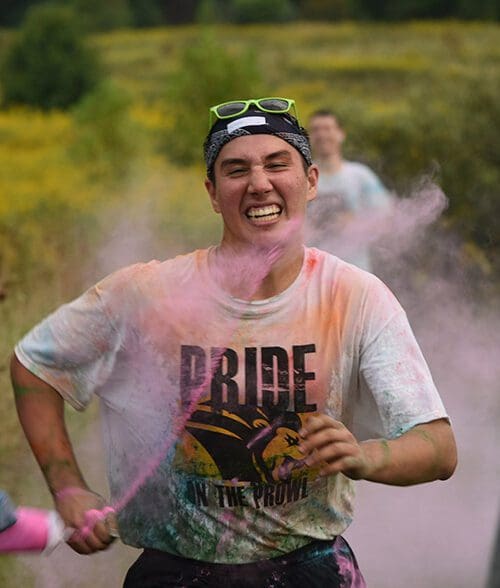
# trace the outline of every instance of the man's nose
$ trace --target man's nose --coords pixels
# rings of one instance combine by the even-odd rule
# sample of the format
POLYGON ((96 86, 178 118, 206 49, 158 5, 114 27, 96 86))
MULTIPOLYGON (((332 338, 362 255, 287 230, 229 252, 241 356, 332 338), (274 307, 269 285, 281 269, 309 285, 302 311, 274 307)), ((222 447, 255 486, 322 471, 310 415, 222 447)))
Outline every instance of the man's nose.
POLYGON ((273 187, 267 174, 266 173, 264 168, 259 166, 251 169, 249 180, 248 191, 253 194, 257 195, 262 194, 262 195, 266 194, 271 191, 273 187))

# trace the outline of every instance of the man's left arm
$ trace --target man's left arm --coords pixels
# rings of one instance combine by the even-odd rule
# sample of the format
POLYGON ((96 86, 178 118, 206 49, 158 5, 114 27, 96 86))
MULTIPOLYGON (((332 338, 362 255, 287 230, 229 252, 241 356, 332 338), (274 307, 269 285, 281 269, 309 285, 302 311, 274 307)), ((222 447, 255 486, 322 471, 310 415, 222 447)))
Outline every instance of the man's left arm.
POLYGON ((301 433, 302 439, 301 448, 306 458, 306 463, 311 466, 321 466, 321 475, 330 475, 341 473, 352 479, 362 479, 392 485, 405 486, 449 478, 454 472, 457 461, 457 454, 455 441, 451 426, 447 419, 438 419, 428 423, 417 425, 396 439, 381 439, 358 442, 354 435, 341 423, 326 415, 310 417, 301 433))

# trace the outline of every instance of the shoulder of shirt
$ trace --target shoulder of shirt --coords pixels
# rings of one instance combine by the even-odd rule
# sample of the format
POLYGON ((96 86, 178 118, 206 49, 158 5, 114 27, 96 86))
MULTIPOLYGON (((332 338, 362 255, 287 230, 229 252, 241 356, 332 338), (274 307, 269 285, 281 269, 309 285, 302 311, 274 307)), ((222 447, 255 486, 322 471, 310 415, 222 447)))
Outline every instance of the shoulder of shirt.
POLYGON ((362 175, 376 176, 375 172, 367 165, 363 163, 353 161, 345 160, 342 164, 352 171, 362 175))
POLYGON ((378 277, 371 273, 345 261, 334 255, 321 249, 313 247, 307 247, 309 259, 315 259, 322 267, 322 271, 327 272, 331 272, 335 285, 348 288, 358 288, 367 289, 381 287, 388 288, 378 277))
POLYGON ((345 304, 346 313, 351 312, 355 313, 362 322, 366 316, 375 317, 377 321, 388 322, 394 315, 405 312, 397 298, 388 286, 379 278, 373 274, 322 250, 311 248, 313 257, 317 259, 318 273, 317 279, 323 282, 330 280, 332 298, 340 304, 345 304), (383 317, 388 317, 386 321, 383 317))
POLYGON ((102 290, 127 289, 136 289, 151 280, 168 278, 172 274, 179 276, 194 269, 197 260, 206 250, 196 250, 189 253, 179 255, 175 257, 160 261, 155 259, 147 262, 140 262, 129 265, 116 270, 104 278, 96 284, 97 288, 102 290))

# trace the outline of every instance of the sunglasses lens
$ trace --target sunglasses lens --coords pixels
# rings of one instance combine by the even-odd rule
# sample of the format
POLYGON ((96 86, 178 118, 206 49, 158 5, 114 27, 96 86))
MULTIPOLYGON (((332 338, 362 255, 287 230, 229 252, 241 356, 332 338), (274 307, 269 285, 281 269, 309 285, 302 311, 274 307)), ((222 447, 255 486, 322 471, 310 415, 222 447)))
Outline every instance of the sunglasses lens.
POLYGON ((246 105, 244 101, 237 101, 221 105, 216 108, 217 116, 224 118, 234 116, 238 114, 243 111, 246 105))
POLYGON ((259 106, 269 111, 284 112, 288 111, 290 107, 290 104, 288 100, 277 98, 271 98, 267 99, 259 100, 259 106))

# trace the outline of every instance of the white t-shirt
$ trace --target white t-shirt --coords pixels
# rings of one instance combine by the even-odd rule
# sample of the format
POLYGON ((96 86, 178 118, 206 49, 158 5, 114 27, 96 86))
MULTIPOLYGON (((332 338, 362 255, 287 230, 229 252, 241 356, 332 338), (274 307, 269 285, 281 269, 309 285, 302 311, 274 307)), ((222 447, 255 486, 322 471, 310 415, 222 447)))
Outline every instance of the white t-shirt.
POLYGON ((391 198, 383 184, 373 171, 364 164, 344 160, 340 169, 334 173, 326 173, 320 169, 317 198, 309 203, 308 208, 310 243, 366 270, 371 271, 370 248, 371 230, 363 231, 363 221, 379 213, 387 213, 390 208, 391 198))
POLYGON ((298 432, 307 416, 322 412, 345 423, 360 438, 397 437, 415 425, 447 416, 402 307, 384 284, 374 276, 317 249, 306 249, 302 271, 291 286, 272 299, 250 302, 234 299, 215 285, 208 270, 207 249, 160 263, 136 264, 112 274, 73 302, 60 308, 36 327, 16 347, 16 355, 27 368, 56 389, 77 409, 83 409, 95 394, 100 398, 112 501, 119 509, 120 534, 125 543, 207 561, 238 563, 274 557, 298 548, 314 539, 328 539, 343 532, 352 521, 353 482, 341 474, 323 478, 305 464, 298 448, 298 432))

